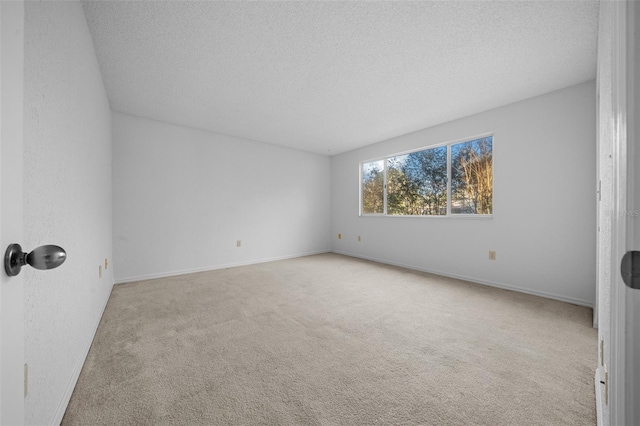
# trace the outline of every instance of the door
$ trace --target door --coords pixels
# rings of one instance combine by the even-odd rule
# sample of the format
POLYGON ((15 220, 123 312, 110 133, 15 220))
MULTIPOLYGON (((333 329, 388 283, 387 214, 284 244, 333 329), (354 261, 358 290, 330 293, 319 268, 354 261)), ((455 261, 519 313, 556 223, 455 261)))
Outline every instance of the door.
POLYGON ((614 119, 614 178, 615 204, 614 231, 612 237, 613 269, 615 273, 611 291, 611 344, 612 348, 611 363, 611 425, 640 425, 640 326, 640 289, 632 289, 623 282, 620 265, 625 253, 633 250, 640 251, 640 121, 638 117, 640 102, 640 84, 638 80, 639 58, 638 50, 640 46, 638 35, 640 8, 635 1, 614 2, 613 65, 613 82, 612 86, 614 119))
MULTIPOLYGON (((640 116, 640 55, 639 51, 640 47, 640 6, 636 1, 628 2, 627 19, 627 82, 628 104, 627 117, 628 169, 627 189, 628 198, 626 240, 625 251, 640 251, 640 116)), ((625 362, 628 381, 625 386, 626 400, 626 420, 628 424, 640 425, 640 364, 640 289, 625 288, 626 334, 626 347, 625 362)))
MULTIPOLYGON (((23 101, 24 5, 22 1, 0 2, 0 250, 4 259, 4 253, 9 243, 21 243, 23 234, 23 188, 22 184, 23 154, 23 101)), ((9 278, 4 271, 4 265, 0 273, 0 425, 18 425, 24 423, 24 349, 23 280, 22 275, 9 278)))

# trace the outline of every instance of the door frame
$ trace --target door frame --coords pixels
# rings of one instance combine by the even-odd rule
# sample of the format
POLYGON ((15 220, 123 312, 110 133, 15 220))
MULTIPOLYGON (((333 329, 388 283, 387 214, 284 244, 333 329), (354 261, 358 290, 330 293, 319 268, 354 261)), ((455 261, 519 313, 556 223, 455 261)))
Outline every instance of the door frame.
MULTIPOLYGON (((625 41, 624 50, 625 58, 624 69, 626 74, 624 76, 626 85, 624 90, 627 97, 625 105, 627 158, 626 210, 624 215, 626 227, 623 256, 627 251, 640 250, 640 174, 637 169, 640 159, 640 122, 638 116, 640 101, 640 86, 638 82, 640 66, 640 56, 638 52, 640 45, 639 25, 640 13, 640 7, 636 1, 626 1, 624 14, 626 31, 623 35, 625 41)), ((622 355, 625 368, 624 375, 625 421, 630 424, 640 424, 640 408, 637 403, 640 399, 640 290, 633 290, 623 285, 621 275, 618 273, 618 280, 621 290, 619 294, 619 304, 624 306, 625 329, 624 333, 625 351, 622 355)))
MULTIPOLYGON (((629 104, 629 132, 631 144, 631 164, 636 166, 629 166, 631 184, 629 194, 632 204, 632 211, 628 218, 630 222, 628 235, 633 245, 626 248, 640 250, 640 171, 636 168, 640 161, 640 120, 638 116, 640 112, 640 54, 640 5, 636 2, 632 2, 629 7, 628 19, 629 43, 628 50, 630 67, 628 76, 629 90, 633 94, 629 104)), ((636 290, 628 300, 627 311, 627 323, 635 325, 630 335, 627 356, 629 377, 632 377, 628 390, 631 401, 640 401, 640 290, 636 290)), ((635 403, 628 407, 627 417, 635 424, 640 424, 640 404, 635 403)))
POLYGON ((638 24, 635 19, 638 7, 633 1, 613 2, 612 65, 613 150, 614 210, 612 225, 612 257, 611 309, 610 398, 611 402, 609 425, 640 424, 640 416, 636 402, 640 397, 638 389, 639 375, 637 361, 640 357, 637 340, 640 327, 633 325, 633 317, 639 315, 637 302, 639 295, 624 285, 620 272, 620 263, 623 255, 629 250, 640 249, 639 241, 634 241, 634 229, 637 225, 637 216, 630 213, 640 208, 640 197, 634 196, 634 191, 638 190, 637 178, 634 172, 634 163, 640 149, 638 145, 638 126, 635 122, 636 108, 635 103, 638 96, 636 65, 637 36, 638 24))
MULTIPOLYGON (((23 0, 16 1, 0 1, 0 250, 4 256, 4 251, 9 244, 23 242, 23 148, 24 52, 24 14, 25 6, 23 0)), ((24 423, 25 373, 24 358, 24 315, 23 282, 22 276, 8 277, 2 266, 0 273, 0 424, 20 425, 24 423)))

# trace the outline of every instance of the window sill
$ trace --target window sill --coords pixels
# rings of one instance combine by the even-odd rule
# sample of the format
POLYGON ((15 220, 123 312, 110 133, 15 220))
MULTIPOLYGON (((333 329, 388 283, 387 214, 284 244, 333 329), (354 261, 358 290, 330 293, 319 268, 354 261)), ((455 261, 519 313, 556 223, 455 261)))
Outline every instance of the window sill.
POLYGON ((374 214, 359 214, 360 217, 390 218, 399 218, 422 219, 436 219, 440 220, 445 219, 465 219, 480 220, 493 219, 494 215, 492 214, 475 215, 473 214, 462 214, 440 215, 426 215, 422 216, 418 215, 396 215, 374 214))

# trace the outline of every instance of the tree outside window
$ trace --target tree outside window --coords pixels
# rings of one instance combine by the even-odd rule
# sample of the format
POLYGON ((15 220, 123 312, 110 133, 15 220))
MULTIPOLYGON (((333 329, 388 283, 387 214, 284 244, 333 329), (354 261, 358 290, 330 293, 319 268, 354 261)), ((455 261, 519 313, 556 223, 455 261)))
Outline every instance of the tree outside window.
POLYGON ((436 216, 469 214, 476 215, 490 215, 493 211, 493 183, 492 136, 431 148, 394 156, 375 161, 362 163, 362 183, 361 187, 362 203, 361 214, 376 214, 414 216, 436 216))
POLYGON ((362 164, 362 214, 380 214, 384 213, 384 160, 382 160, 362 164))
POLYGON ((452 177, 451 184, 451 194, 452 198, 451 213, 456 214, 492 214, 493 198, 492 137, 484 138, 452 145, 451 150, 452 163, 451 170, 452 177))

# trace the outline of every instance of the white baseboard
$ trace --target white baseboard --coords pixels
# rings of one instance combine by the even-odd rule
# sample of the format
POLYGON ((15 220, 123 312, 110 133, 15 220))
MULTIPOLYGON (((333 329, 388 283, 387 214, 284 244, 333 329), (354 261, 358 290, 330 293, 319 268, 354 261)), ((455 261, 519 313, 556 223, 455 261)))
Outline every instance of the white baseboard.
POLYGON ((94 339, 98 328, 110 297, 113 285, 106 298, 104 304, 97 317, 92 332, 87 337, 81 354, 77 359, 73 369, 72 374, 58 406, 50 423, 49 424, 53 426, 57 426, 61 424, 63 418, 74 390, 94 339))
POLYGON ((317 251, 291 255, 261 259, 250 261, 224 264, 199 268, 195 268, 176 271, 172 271, 160 273, 142 275, 116 279, 114 284, 122 284, 132 282, 162 278, 193 273, 210 271, 232 267, 245 266, 276 261, 327 253, 332 251, 330 250, 323 250, 321 251, 317 251))
POLYGON ((413 265, 405 264, 367 256, 341 251, 333 250, 334 253, 352 257, 359 258, 376 262, 405 268, 448 277, 508 290, 529 294, 582 306, 593 308, 593 302, 589 301, 565 296, 516 286, 479 279, 474 277, 470 277, 437 270, 429 269, 413 265))
POLYGON ((121 284, 138 281, 162 278, 193 273, 210 271, 219 269, 256 264, 307 256, 327 253, 331 252, 342 255, 349 256, 391 265, 463 280, 498 288, 529 294, 578 305, 593 308, 593 302, 561 295, 524 288, 507 284, 478 279, 478 278, 449 273, 442 271, 424 268, 413 265, 390 261, 383 259, 365 256, 358 254, 334 250, 319 251, 262 259, 244 262, 230 263, 200 268, 196 268, 152 274, 148 274, 116 279, 114 284, 121 284))

